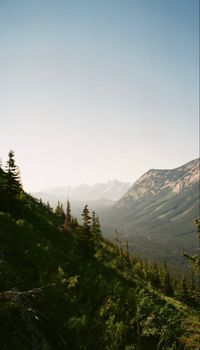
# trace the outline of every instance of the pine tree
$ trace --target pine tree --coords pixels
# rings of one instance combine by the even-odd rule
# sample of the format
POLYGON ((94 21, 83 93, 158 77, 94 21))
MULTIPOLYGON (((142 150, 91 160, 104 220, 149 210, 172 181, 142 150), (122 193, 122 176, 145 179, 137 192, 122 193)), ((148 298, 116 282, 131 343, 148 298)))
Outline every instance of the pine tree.
POLYGON ((93 234, 96 239, 97 237, 97 239, 101 237, 101 230, 100 221, 98 215, 97 216, 94 210, 92 213, 92 222, 91 229, 93 234))
POLYGON ((93 257, 95 252, 94 241, 93 235, 91 229, 91 219, 89 210, 87 205, 86 205, 83 210, 82 215, 83 225, 78 227, 79 232, 78 237, 77 237, 85 255, 85 256, 89 257, 93 257))
POLYGON ((48 210, 52 211, 52 209, 49 202, 48 200, 46 205, 48 209, 48 210))
POLYGON ((10 194, 15 195, 21 192, 22 188, 21 180, 20 175, 19 169, 15 163, 14 153, 15 152, 11 150, 8 155, 8 162, 7 160, 5 171, 7 176, 6 177, 6 184, 7 190, 10 194))
POLYGON ((160 275, 159 270, 156 263, 155 261, 154 266, 152 269, 153 273, 153 283, 154 287, 159 288, 160 288, 161 283, 160 280, 160 275))
POLYGON ((129 244, 127 239, 125 242, 125 246, 124 257, 126 262, 128 266, 131 264, 129 250, 129 244))
POLYGON ((64 230, 65 232, 69 232, 71 228, 72 223, 71 208, 69 200, 67 201, 66 216, 65 214, 64 230))
POLYGON ((177 285, 176 294, 180 300, 186 300, 184 299, 188 297, 188 290, 186 280, 186 278, 184 274, 182 274, 181 277, 180 277, 177 285))
POLYGON ((89 210, 87 204, 84 208, 84 209, 82 213, 83 227, 83 231, 87 233, 90 233, 91 231, 91 217, 89 215, 89 210))
MULTIPOLYGON (((199 276, 200 278, 200 256, 194 255, 190 255, 186 253, 182 254, 190 261, 194 268, 197 274, 198 272, 199 276)), ((200 247, 200 217, 195 219, 194 220, 194 224, 196 229, 196 233, 198 237, 199 241, 199 249, 200 247)))
POLYGON ((65 214, 63 208, 63 206, 60 202, 59 200, 57 206, 55 210, 55 214, 60 218, 60 222, 63 226, 64 225, 65 219, 65 214))
POLYGON ((1 166, 0 167, 0 192, 2 195, 7 188, 7 183, 6 179, 7 179, 6 175, 1 166))
POLYGON ((79 226, 79 224, 76 217, 72 217, 71 222, 71 228, 73 229, 77 229, 79 226))
POLYGON ((59 216, 60 215, 61 207, 60 201, 59 200, 55 209, 55 214, 59 216))
POLYGON ((164 292, 168 295, 173 295, 173 289, 170 275, 166 262, 164 265, 164 278, 163 282, 164 292))
POLYGON ((92 233, 95 234, 95 232, 96 226, 95 228, 96 224, 95 226, 96 216, 95 211, 93 211, 92 214, 92 223, 91 230, 92 228, 92 233))
POLYGON ((188 282, 188 291, 190 292, 195 290, 195 278, 194 269, 191 267, 189 271, 188 282))
POLYGON ((114 236, 115 234, 114 241, 116 246, 116 250, 119 255, 122 255, 123 250, 122 247, 122 243, 120 239, 119 238, 119 234, 117 229, 115 229, 114 236))

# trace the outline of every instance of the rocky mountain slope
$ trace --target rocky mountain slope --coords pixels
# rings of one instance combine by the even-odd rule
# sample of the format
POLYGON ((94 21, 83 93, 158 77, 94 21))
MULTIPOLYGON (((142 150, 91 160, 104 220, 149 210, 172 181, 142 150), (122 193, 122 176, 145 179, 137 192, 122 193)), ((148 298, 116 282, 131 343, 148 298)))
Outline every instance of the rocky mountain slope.
POLYGON ((162 170, 152 169, 139 178, 135 183, 119 201, 112 207, 102 213, 104 224, 111 234, 116 227, 122 236, 128 238, 133 250, 137 253, 153 258, 156 251, 157 257, 164 258, 176 262, 177 256, 181 256, 182 251, 189 249, 193 252, 197 252, 198 248, 198 242, 190 238, 194 231, 193 222, 193 218, 199 216, 199 159, 196 159, 178 168, 170 170, 162 170))
POLYGON ((139 178, 139 179, 117 203, 117 207, 125 205, 125 203, 131 200, 140 200, 148 196, 153 196, 160 193, 164 191, 171 190, 173 194, 179 194, 183 190, 191 187, 199 181, 199 159, 196 159, 178 168, 170 170, 162 170, 152 169, 139 178))

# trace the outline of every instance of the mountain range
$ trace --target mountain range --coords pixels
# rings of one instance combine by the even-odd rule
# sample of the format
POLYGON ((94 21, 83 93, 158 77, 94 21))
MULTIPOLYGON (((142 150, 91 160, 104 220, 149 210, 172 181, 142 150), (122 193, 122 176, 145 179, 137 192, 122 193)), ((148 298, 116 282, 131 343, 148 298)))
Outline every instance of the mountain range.
MULTIPOLYGON (((61 212, 52 210, 45 204, 29 195, 23 190, 11 152, 9 173, 0 168, 0 330, 0 350, 103 350, 126 350, 130 349, 151 350, 178 349, 199 350, 199 298, 198 281, 192 273, 172 275, 166 264, 151 264, 130 254, 127 245, 122 247, 119 240, 114 243, 102 236, 99 222, 94 214, 91 223, 86 210, 83 223, 73 219, 69 211, 66 218, 61 212)), ((115 208, 124 208, 124 207, 120 201, 115 208)), ((188 255, 190 262, 192 257, 188 255)))
POLYGON ((72 202, 74 207, 80 207, 86 203, 91 203, 92 207, 97 208, 107 206, 112 204, 123 196, 131 186, 131 183, 116 180, 112 180, 105 183, 99 183, 92 185, 83 184, 78 186, 54 187, 42 190, 39 192, 32 194, 37 198, 41 198, 45 202, 49 201, 49 202, 54 208, 57 204, 58 200, 65 204, 68 198, 72 202))
POLYGON ((194 238, 194 230, 193 219, 200 215, 199 194, 199 159, 195 159, 175 169, 151 169, 141 176, 133 185, 116 180, 92 185, 86 185, 49 188, 33 194, 36 198, 40 198, 45 202, 49 201, 50 205, 56 207, 58 200, 65 205, 68 198, 72 205, 72 213, 79 219, 81 219, 81 211, 86 203, 89 205, 90 210, 96 210, 100 216, 104 232, 109 238, 113 236, 115 231, 117 230, 122 240, 128 240, 131 252, 140 256, 149 259, 154 260, 156 254, 156 259, 161 261, 165 260, 170 263, 183 265, 185 262, 182 252, 187 251, 194 253, 199 253, 198 240, 194 238))
POLYGON ((199 210, 199 159, 196 159, 186 164, 175 169, 168 170, 152 169, 147 172, 139 178, 127 192, 113 206, 101 212, 101 216, 105 230, 110 237, 116 228, 123 239, 128 239, 130 248, 134 253, 153 259, 155 255, 162 260, 165 259, 174 263, 180 262, 185 260, 181 257, 182 252, 186 250, 197 253, 199 248, 198 245, 198 240, 193 238, 194 232, 193 219, 200 215, 199 210))

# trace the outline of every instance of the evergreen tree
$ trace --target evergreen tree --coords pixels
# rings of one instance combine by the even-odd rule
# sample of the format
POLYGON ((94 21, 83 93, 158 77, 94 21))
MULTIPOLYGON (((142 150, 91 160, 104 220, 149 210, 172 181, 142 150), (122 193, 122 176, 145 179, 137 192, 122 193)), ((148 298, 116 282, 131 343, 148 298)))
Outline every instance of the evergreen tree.
POLYGON ((2 168, 0 166, 0 193, 3 194, 6 189, 7 185, 6 179, 6 175, 2 168))
POLYGON ((79 226, 79 224, 76 217, 72 217, 71 220, 71 228, 73 229, 77 229, 79 226))
POLYGON ((114 241, 116 245, 116 249, 119 255, 123 255, 123 251, 122 244, 121 240, 119 238, 119 234, 117 229, 115 229, 114 236, 115 234, 114 241))
POLYGON ((186 279, 184 274, 182 274, 178 282, 176 292, 177 297, 181 300, 186 300, 184 299, 188 297, 188 291, 187 286, 186 279))
POLYGON ((83 250, 84 255, 91 258, 92 256, 93 258, 94 254, 95 251, 93 235, 91 229, 91 219, 89 210, 87 205, 86 205, 83 210, 82 215, 83 225, 78 227, 79 232, 78 239, 83 250))
MULTIPOLYGON (((194 255, 190 255, 186 253, 182 254, 190 261, 194 268, 196 272, 200 275, 200 256, 194 255)), ((198 237, 199 241, 199 249, 200 247, 200 217, 195 219, 194 220, 194 224, 196 229, 196 233, 198 237)))
POLYGON ((6 174, 6 183, 5 181, 7 191, 13 195, 15 195, 21 192, 22 188, 20 175, 19 170, 19 169, 15 163, 14 153, 15 152, 11 150, 8 155, 8 161, 7 161, 5 170, 6 174))
POLYGON ((161 283, 160 280, 160 275, 159 270, 157 266, 156 262, 155 262, 153 270, 153 283, 154 287, 159 288, 160 288, 161 283))
POLYGON ((127 239, 125 241, 125 253, 124 254, 129 257, 129 243, 127 239))
POLYGON ((59 200, 55 209, 55 214, 59 216, 61 211, 61 205, 59 200))
POLYGON ((95 228, 96 224, 95 226, 96 216, 95 211, 93 211, 92 214, 92 225, 91 230, 92 228, 92 233, 95 234, 95 230, 96 226, 95 228))
POLYGON ((64 225, 65 219, 65 214, 63 208, 63 206, 60 202, 59 200, 57 206, 55 210, 55 214, 60 218, 60 222, 63 226, 64 225))
POLYGON ((164 275, 163 286, 164 292, 168 295, 173 295, 173 288, 170 275, 166 262, 164 265, 164 275))
POLYGON ((89 233, 91 232, 91 218, 89 214, 90 214, 89 211, 88 206, 86 205, 83 210, 82 214, 83 226, 83 231, 89 233))
POLYGON ((188 290, 190 291, 194 291, 195 289, 195 276, 193 268, 190 268, 189 272, 188 281, 188 290))
POLYGON ((101 236, 101 230, 100 221, 98 215, 97 216, 94 210, 92 213, 92 223, 91 228, 92 232, 95 237, 96 238, 102 237, 101 236))
POLYGON ((67 203, 66 214, 65 216, 64 229, 65 232, 69 232, 71 227, 72 222, 71 209, 70 203, 68 199, 67 203))
POLYGON ((65 213, 64 212, 63 205, 61 202, 60 211, 60 216, 63 222, 64 222, 65 218, 65 213))
POLYGON ((52 211, 52 209, 48 200, 46 205, 49 210, 52 211))
POLYGON ((125 244, 124 257, 127 264, 129 266, 131 263, 129 251, 129 244, 127 239, 125 242, 125 244))

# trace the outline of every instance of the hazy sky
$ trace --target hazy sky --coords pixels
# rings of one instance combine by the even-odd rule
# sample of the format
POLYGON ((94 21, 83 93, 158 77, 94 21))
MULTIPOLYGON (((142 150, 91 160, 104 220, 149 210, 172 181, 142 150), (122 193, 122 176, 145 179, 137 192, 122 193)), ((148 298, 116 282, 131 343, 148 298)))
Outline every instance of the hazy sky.
POLYGON ((16 155, 16 160, 21 169, 25 189, 29 191, 39 190, 50 186, 102 182, 116 178, 122 180, 133 182, 150 168, 172 168, 198 157, 198 55, 199 0, 23 0, 0 0, 0 156, 5 164, 8 151, 14 148, 16 155))

